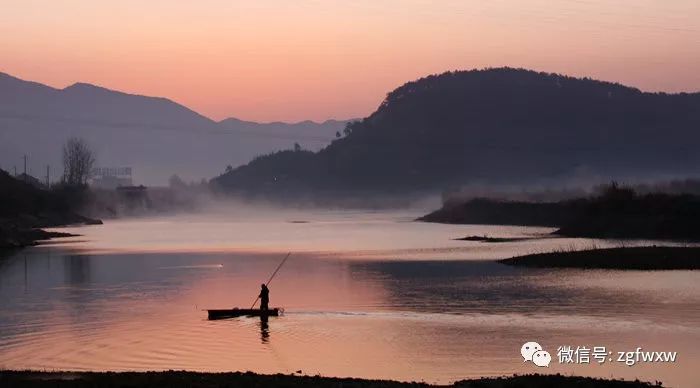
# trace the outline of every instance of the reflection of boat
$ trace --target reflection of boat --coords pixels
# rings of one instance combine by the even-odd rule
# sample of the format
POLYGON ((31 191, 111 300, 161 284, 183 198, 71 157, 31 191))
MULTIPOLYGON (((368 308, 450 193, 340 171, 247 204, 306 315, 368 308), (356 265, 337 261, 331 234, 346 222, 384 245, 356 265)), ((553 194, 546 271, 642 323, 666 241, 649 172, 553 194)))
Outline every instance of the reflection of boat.
POLYGON ((234 308, 232 309, 212 309, 208 310, 208 319, 211 320, 231 318, 245 316, 257 316, 264 317, 275 316, 279 316, 281 309, 279 308, 275 308, 266 310, 258 309, 244 309, 234 308))

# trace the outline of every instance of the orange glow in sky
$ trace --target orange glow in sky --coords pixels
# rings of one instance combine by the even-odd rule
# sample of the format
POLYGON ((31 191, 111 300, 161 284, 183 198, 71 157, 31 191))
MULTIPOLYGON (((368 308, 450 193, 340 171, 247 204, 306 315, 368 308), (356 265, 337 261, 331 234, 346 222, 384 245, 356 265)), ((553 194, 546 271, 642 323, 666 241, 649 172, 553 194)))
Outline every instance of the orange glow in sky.
POLYGON ((170 1, 4 0, 0 14, 0 72, 62 88, 79 80, 130 93, 168 97, 216 120, 232 116, 248 120, 267 121, 364 117, 373 111, 388 92, 407 81, 448 70, 506 66, 525 68, 614 81, 652 91, 700 91, 700 3, 696 0, 570 0, 566 1, 530 0, 456 0, 240 1, 230 0, 170 1))

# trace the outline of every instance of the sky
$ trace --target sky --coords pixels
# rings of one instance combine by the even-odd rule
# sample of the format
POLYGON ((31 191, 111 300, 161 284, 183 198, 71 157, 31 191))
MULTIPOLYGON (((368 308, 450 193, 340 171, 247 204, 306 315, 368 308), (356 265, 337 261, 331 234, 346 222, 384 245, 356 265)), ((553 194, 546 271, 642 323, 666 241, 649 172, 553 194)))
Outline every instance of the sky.
POLYGON ((408 81, 427 75, 452 70, 510 66, 618 82, 649 91, 700 91, 700 0, 391 0, 320 0, 272 1, 201 0, 197 1, 129 0, 110 1, 66 0, 0 0, 0 71, 22 78, 62 88, 77 82, 86 82, 130 93, 167 97, 216 120, 232 117, 258 121, 289 121, 361 118, 373 112, 388 92, 408 81))

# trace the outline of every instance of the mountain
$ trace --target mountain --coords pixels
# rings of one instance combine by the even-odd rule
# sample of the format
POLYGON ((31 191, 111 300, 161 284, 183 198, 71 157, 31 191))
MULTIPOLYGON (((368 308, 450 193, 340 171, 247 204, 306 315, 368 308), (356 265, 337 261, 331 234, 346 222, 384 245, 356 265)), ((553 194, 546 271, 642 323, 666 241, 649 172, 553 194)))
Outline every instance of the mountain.
POLYGON ((16 165, 19 172, 23 167, 23 155, 28 155, 28 169, 36 175, 44 176, 47 164, 52 165, 53 178, 57 180, 61 167, 61 146, 69 136, 84 137, 96 151, 98 165, 106 167, 128 166, 133 168, 135 182, 149 184, 165 184, 173 173, 187 180, 198 180, 216 175, 228 165, 236 166, 247 162, 256 156, 277 150, 290 149, 298 142, 305 149, 317 150, 328 144, 345 126, 347 122, 331 120, 321 123, 307 121, 299 123, 257 123, 231 119, 216 122, 168 99, 128 94, 85 83, 77 83, 63 89, 58 89, 37 83, 22 80, 0 72, 0 167, 10 170, 16 165))
MULTIPOLYGON (((218 123, 221 128, 234 130, 243 135, 247 135, 280 139, 287 139, 293 141, 301 139, 307 142, 315 142, 318 144, 327 145, 334 138, 336 132, 342 132, 346 125, 350 120, 329 120, 319 123, 310 120, 294 123, 276 122, 262 123, 245 121, 234 118, 228 118, 218 123)), ((311 148, 321 149, 311 144, 311 148)), ((301 140, 299 144, 304 144, 301 140)))
POLYGON ((84 83, 77 83, 63 89, 56 89, 43 85, 25 81, 0 73, 0 113, 6 117, 90 122, 116 126, 138 125, 188 127, 203 127, 215 123, 209 119, 187 108, 167 99, 128 94, 84 83))
POLYGON ((349 126, 347 135, 317 152, 284 151, 257 158, 248 164, 215 178, 214 182, 225 191, 272 195, 294 195, 325 192, 331 195, 365 192, 401 193, 442 190, 475 183, 496 184, 530 184, 534 182, 565 180, 584 173, 604 180, 659 176, 698 175, 700 168, 700 97, 700 93, 686 94, 649 93, 618 84, 510 68, 492 69, 449 72, 409 82, 389 93, 377 110, 368 117, 349 126))

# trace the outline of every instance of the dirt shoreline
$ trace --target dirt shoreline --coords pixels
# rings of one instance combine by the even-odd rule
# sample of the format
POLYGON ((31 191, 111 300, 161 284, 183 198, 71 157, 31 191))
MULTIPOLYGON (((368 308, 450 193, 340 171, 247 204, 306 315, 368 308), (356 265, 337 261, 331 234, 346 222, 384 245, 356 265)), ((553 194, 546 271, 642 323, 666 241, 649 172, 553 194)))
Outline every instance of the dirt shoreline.
POLYGON ((532 374, 462 380, 450 385, 430 385, 425 383, 367 379, 278 374, 270 375, 258 374, 250 372, 204 373, 177 371, 148 372, 62 372, 17 371, 0 371, 0 386, 18 388, 30 387, 34 388, 53 387, 67 388, 74 387, 128 387, 132 388, 169 387, 207 388, 220 387, 299 387, 303 386, 324 387, 447 387, 484 388, 555 388, 575 387, 580 388, 628 388, 661 387, 661 383, 604 379, 574 376, 532 374))

